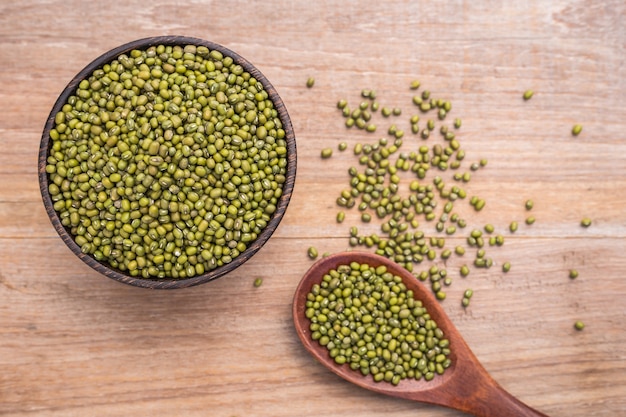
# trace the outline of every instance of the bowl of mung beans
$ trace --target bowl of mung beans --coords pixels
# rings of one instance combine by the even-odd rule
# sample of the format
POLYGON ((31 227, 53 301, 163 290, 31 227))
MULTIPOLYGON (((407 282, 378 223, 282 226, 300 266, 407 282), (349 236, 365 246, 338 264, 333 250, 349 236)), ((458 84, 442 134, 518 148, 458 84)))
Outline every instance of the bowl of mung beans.
POLYGON ((39 150, 38 169, 40 189, 46 211, 56 231, 72 252, 93 269, 114 280, 138 287, 168 289, 188 287, 208 282, 229 273, 251 258, 271 237, 284 215, 292 194, 296 172, 296 141, 289 115, 275 88, 257 68, 240 55, 218 44, 197 38, 177 36, 164 36, 136 40, 110 50, 91 62, 71 80, 56 101, 46 121, 39 150))

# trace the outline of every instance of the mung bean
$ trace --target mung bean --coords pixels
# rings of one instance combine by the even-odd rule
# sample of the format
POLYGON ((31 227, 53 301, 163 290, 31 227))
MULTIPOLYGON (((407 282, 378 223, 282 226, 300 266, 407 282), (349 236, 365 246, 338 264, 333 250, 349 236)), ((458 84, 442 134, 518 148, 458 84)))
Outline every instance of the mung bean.
POLYGON ((578 124, 575 124, 572 129, 572 134, 573 136, 577 136, 581 133, 583 128, 582 125, 578 124))
POLYGON ((534 208, 534 204, 533 200, 529 200, 531 199, 527 200, 526 199, 525 206, 526 210, 532 210, 533 206, 534 208))
MULTIPOLYGON (((349 365, 353 370, 372 377, 375 382, 386 382, 396 385, 406 378, 432 380, 436 374, 441 375, 452 363, 450 357, 450 342, 423 305, 406 286, 399 277, 392 274, 384 266, 374 267, 353 262, 348 265, 341 265, 325 274, 320 284, 314 284, 307 296, 305 315, 310 321, 311 338, 327 349, 330 357, 339 365, 349 365), (378 301, 360 309, 354 303, 360 299, 378 301)), ((439 299, 445 298, 445 292, 439 291, 437 295, 439 299)))
POLYGON ((50 190, 61 220, 87 254, 137 278, 184 278, 201 274, 231 262, 255 240, 275 212, 285 179, 287 162, 285 133, 282 122, 265 87, 231 58, 203 47, 157 45, 123 54, 85 77, 55 119, 50 156, 57 161, 47 166, 51 184, 59 184, 50 190))

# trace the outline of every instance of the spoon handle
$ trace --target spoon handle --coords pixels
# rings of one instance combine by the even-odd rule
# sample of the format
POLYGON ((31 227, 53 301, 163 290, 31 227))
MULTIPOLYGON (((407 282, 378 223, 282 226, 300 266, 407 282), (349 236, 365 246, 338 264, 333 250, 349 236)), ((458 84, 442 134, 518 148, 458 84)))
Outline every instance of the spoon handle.
POLYGON ((469 411, 477 417, 499 417, 503 416, 520 417, 548 417, 547 415, 532 408, 521 401, 496 384, 497 385, 491 385, 483 392, 484 396, 479 399, 475 398, 475 402, 471 406, 476 409, 469 411))
POLYGON ((440 403, 449 407, 472 414, 476 417, 548 417, 548 416, 530 407, 512 395, 499 385, 499 384, 478 365, 474 368, 466 369, 462 376, 452 381, 446 394, 440 396, 440 403))

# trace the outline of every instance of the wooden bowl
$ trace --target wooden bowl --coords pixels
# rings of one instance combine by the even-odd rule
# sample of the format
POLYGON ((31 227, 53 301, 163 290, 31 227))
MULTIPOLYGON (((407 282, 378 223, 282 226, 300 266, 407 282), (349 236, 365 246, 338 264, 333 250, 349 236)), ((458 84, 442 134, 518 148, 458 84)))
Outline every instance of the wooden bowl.
POLYGON ((123 283, 139 287, 157 289, 171 289, 189 287, 208 282, 234 270, 248 260, 266 243, 278 226, 284 215, 292 194, 296 175, 296 141, 289 115, 280 97, 268 79, 251 63, 236 53, 218 44, 201 39, 177 36, 163 36, 137 40, 120 46, 105 53, 90 63, 73 78, 57 99, 46 121, 41 140, 38 161, 38 172, 40 189, 46 211, 55 229, 67 246, 78 258, 97 271, 110 278, 123 283), (68 98, 75 93, 80 82, 91 75, 93 71, 114 60, 121 54, 125 54, 133 50, 143 50, 156 45, 188 45, 205 46, 211 50, 216 50, 229 57, 262 84, 279 115, 284 130, 287 147, 287 159, 286 178, 275 210, 266 226, 249 245, 230 262, 197 276, 179 279, 165 279, 134 277, 106 263, 98 261, 91 255, 83 253, 71 234, 69 229, 62 225, 59 215, 54 209, 49 187, 50 178, 46 171, 47 160, 52 144, 49 131, 55 127, 55 116, 67 102, 68 98))

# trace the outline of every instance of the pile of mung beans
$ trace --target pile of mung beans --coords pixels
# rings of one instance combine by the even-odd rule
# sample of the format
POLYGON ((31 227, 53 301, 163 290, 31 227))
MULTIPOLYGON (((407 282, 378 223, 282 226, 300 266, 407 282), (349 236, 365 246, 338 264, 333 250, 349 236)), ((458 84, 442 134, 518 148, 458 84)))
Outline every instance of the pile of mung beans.
POLYGON ((442 375, 451 364, 449 341, 420 301, 415 299, 412 291, 407 289, 401 278, 387 271, 385 266, 374 267, 353 262, 348 265, 341 265, 325 274, 320 284, 315 284, 307 296, 305 316, 310 320, 311 337, 328 350, 335 363, 340 365, 347 364, 352 369, 371 376, 377 382, 384 381, 396 385, 405 378, 431 380, 437 375, 442 375))
MULTIPOLYGON (((468 195, 467 185, 475 172, 487 166, 487 159, 480 159, 467 163, 466 154, 457 136, 463 122, 459 117, 446 124, 447 118, 453 107, 450 101, 434 97, 429 90, 418 91, 422 85, 417 79, 408 85, 412 93, 409 117, 400 107, 383 105, 374 89, 362 89, 359 103, 351 106, 347 99, 339 99, 337 106, 345 121, 346 129, 359 130, 370 137, 380 130, 375 122, 382 120, 388 126, 385 134, 379 135, 377 140, 357 143, 352 151, 359 164, 348 167, 349 187, 343 190, 335 201, 340 208, 336 216, 337 223, 343 223, 347 219, 346 210, 357 208, 364 228, 371 231, 369 224, 376 218, 380 227, 380 233, 363 233, 353 224, 349 229, 349 246, 371 248, 376 253, 387 257, 412 272, 416 263, 429 262, 431 266, 413 274, 421 281, 429 281, 433 293, 442 301, 446 298, 445 288, 452 284, 452 276, 444 267, 451 255, 464 256, 467 249, 473 252, 474 258, 470 265, 462 264, 458 275, 463 278, 468 276, 473 268, 490 268, 497 263, 488 253, 491 248, 503 246, 506 235, 516 233, 522 221, 512 220, 505 231, 499 233, 491 223, 469 227, 468 221, 455 209, 464 199, 476 212, 483 211, 487 201, 476 195, 468 195), (446 238, 463 233, 464 245, 449 247, 446 238), (401 127, 403 121, 411 127, 405 131, 401 127)), ((467 308, 474 293, 471 288, 466 288, 460 305, 467 308)), ((527 198, 521 206, 528 213, 534 208, 534 201, 527 198)), ((523 223, 528 227, 532 226, 537 218, 527 213, 523 223)), ((511 271, 511 262, 501 261, 502 274, 511 271)), ((324 148, 321 155, 324 160, 332 157, 332 148, 324 148)), ((528 90, 522 95, 525 101, 529 101, 535 92, 528 90)), ((347 150, 347 142, 341 141, 336 148, 341 152, 347 150)), ((585 216, 581 222, 581 227, 589 227, 592 220, 585 216)), ((571 133, 578 135, 583 127, 576 124, 571 133)))
MULTIPOLYGON (((476 211, 482 211, 487 202, 478 195, 469 195, 466 187, 474 172, 487 166, 486 158, 466 163, 466 154, 456 134, 463 123, 458 117, 450 123, 445 122, 452 109, 451 101, 437 98, 428 90, 418 91, 422 84, 414 80, 409 87, 413 92, 411 100, 411 114, 406 116, 410 129, 406 133, 401 127, 403 111, 400 107, 381 105, 375 90, 361 90, 361 102, 352 108, 346 99, 338 100, 337 106, 345 119, 346 128, 359 129, 371 135, 379 130, 374 121, 377 116, 388 124, 385 134, 372 143, 357 143, 352 150, 359 163, 349 168, 349 187, 342 191, 335 202, 341 209, 337 214, 337 222, 342 223, 346 217, 345 211, 357 207, 362 223, 369 223, 376 218, 380 224, 380 233, 361 233, 356 225, 350 227, 349 243, 351 247, 363 246, 374 249, 377 254, 386 256, 412 272, 415 265, 427 261, 435 264, 439 259, 444 264, 454 253, 459 256, 465 255, 465 246, 446 247, 446 238, 468 230, 465 237, 468 247, 474 251, 473 267, 489 268, 496 262, 486 254, 488 248, 504 245, 504 235, 496 232, 492 224, 468 228, 468 221, 455 210, 456 205, 465 200, 476 211), (432 225, 433 232, 428 231, 427 225, 432 225)), ((437 298, 446 299, 445 287, 452 283, 452 277, 443 266, 434 266, 415 274, 419 280, 428 281, 437 298)), ((471 271, 464 264, 459 272, 463 278, 471 271)), ((332 155, 330 148, 321 154, 328 159, 332 155)), ((464 297, 463 306, 469 305, 469 297, 464 297)), ((340 144, 338 150, 345 150, 347 146, 340 144)))
POLYGON ((134 277, 179 279, 199 275, 229 263, 246 249, 267 225, 281 195, 287 168, 287 145, 281 120, 264 86, 230 57, 204 46, 174 46, 158 45, 120 55, 80 82, 77 89, 55 116, 55 126, 50 132, 51 145, 46 168, 50 180, 49 192, 62 224, 68 229, 83 252, 134 277))

